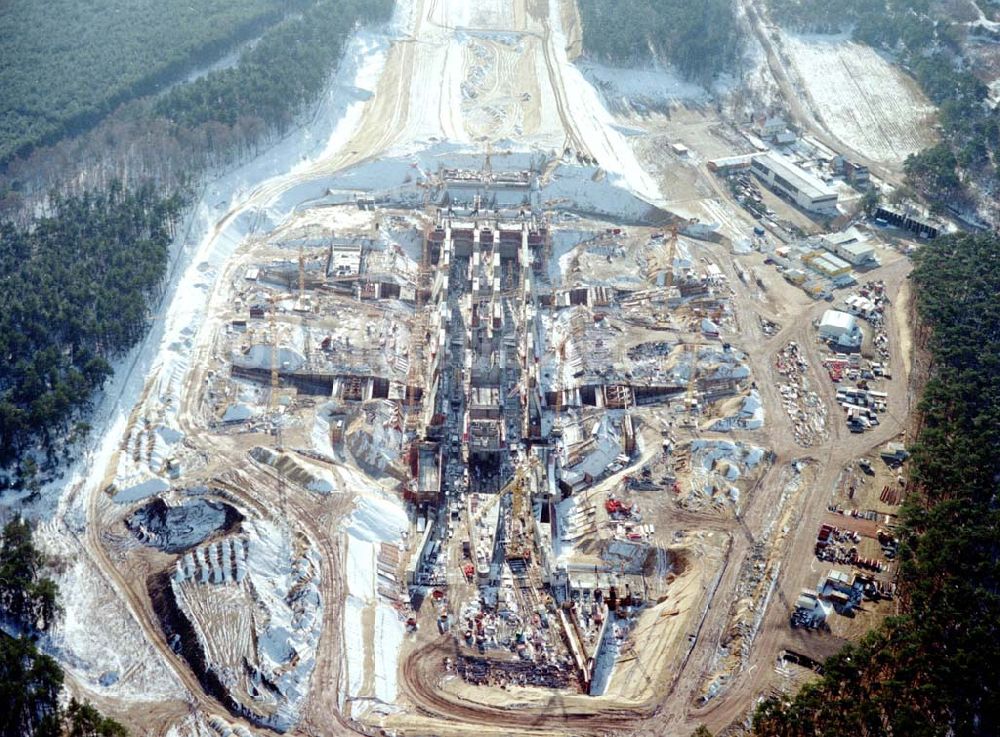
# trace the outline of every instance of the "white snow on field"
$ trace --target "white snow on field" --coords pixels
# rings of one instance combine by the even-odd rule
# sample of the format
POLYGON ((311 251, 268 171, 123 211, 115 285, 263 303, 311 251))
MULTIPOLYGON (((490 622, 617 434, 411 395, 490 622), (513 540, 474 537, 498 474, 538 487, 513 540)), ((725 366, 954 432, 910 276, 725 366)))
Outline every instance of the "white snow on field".
MULTIPOLYGON (((397 152, 410 152, 419 150, 442 140, 460 143, 470 143, 465 133, 462 114, 460 86, 463 78, 464 41, 460 34, 455 34, 451 29, 468 24, 469 3, 452 0, 438 0, 432 7, 427 17, 418 17, 419 3, 398 2, 397 15, 406 17, 407 30, 412 33, 419 27, 421 42, 413 44, 411 62, 414 68, 421 70, 427 84, 416 84, 402 93, 407 97, 395 107, 395 114, 405 117, 405 131, 395 139, 397 152)), ((386 127, 391 127, 395 121, 385 121, 386 127)))
POLYGON ((218 732, 212 729, 200 715, 190 715, 181 721, 172 725, 166 733, 164 737, 218 737, 218 732))
POLYGON ((374 640, 376 644, 375 655, 375 697, 387 705, 395 703, 398 691, 397 684, 398 656, 402 646, 404 634, 404 624, 395 610, 384 603, 379 603, 376 613, 374 640))
MULTIPOLYGON (((110 587, 98 573, 89 559, 78 557, 67 569, 55 576, 60 592, 60 603, 66 612, 42 643, 44 650, 56 657, 76 682, 95 694, 123 700, 152 701, 183 698, 184 691, 179 681, 167 667, 154 649, 141 637, 126 607, 114 596, 110 587)), ((40 537, 49 550, 58 550, 49 536, 40 537)), ((60 546, 60 553, 74 553, 68 547, 60 546)))
POLYGON ((297 713, 307 694, 309 679, 315 664, 315 653, 322 627, 322 604, 316 579, 319 564, 312 549, 308 550, 305 557, 295 559, 290 539, 274 525, 261 521, 248 524, 250 544, 247 560, 248 574, 254 582, 259 604, 268 616, 266 629, 257 633, 257 648, 261 668, 288 702, 279 708, 279 724, 292 725, 297 719, 297 713), (296 656, 289 660, 289 652, 296 656))
POLYGON ((890 163, 899 163, 910 154, 923 149, 928 143, 928 119, 934 112, 934 108, 901 71, 869 47, 846 40, 840 36, 825 36, 782 34, 783 43, 823 125, 836 137, 863 155, 875 160, 890 163))
POLYGON ((401 503, 366 494, 357 498, 357 505, 347 527, 348 540, 346 570, 348 594, 345 606, 343 625, 348 678, 347 697, 373 697, 386 704, 394 703, 397 693, 398 658, 404 633, 404 626, 395 610, 376 596, 377 558, 381 543, 398 543, 409 527, 409 521, 401 503), (364 665, 369 646, 373 642, 374 694, 363 693, 364 665), (374 632, 366 632, 363 622, 364 611, 374 606, 374 632))
POLYGON ((375 552, 372 543, 349 535, 346 563, 347 588, 351 597, 363 602, 369 602, 373 600, 375 593, 375 552))
POLYGON ((646 106, 688 102, 705 102, 708 98, 708 92, 700 85, 685 81, 676 73, 667 69, 639 69, 610 67, 590 61, 576 62, 588 81, 596 87, 611 105, 622 104, 626 106, 640 108, 646 106))
POLYGON ((317 409, 310 435, 310 444, 313 450, 318 452, 327 458, 332 459, 335 455, 331 440, 331 424, 328 418, 328 413, 334 405, 326 404, 317 409))
POLYGON ((365 655, 361 640, 357 638, 357 634, 363 632, 363 621, 362 617, 364 606, 361 600, 350 594, 346 599, 343 612, 343 626, 345 635, 344 650, 346 657, 347 681, 347 693, 353 697, 361 693, 364 681, 365 670, 364 665, 365 655), (354 639, 349 638, 351 634, 355 635, 354 639))
POLYGON ((558 167, 544 191, 546 200, 567 201, 570 209, 584 214, 618 218, 622 221, 642 221, 650 217, 652 210, 649 200, 640 193, 634 194, 622 185, 621 177, 608 174, 602 170, 591 166, 580 166, 574 164, 558 167))

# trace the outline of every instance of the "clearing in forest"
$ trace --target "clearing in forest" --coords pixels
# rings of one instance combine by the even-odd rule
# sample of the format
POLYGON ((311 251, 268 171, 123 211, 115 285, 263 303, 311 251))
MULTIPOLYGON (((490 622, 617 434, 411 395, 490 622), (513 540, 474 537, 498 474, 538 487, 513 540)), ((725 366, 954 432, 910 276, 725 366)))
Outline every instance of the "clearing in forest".
POLYGON ((925 148, 934 138, 929 119, 934 114, 934 107, 921 93, 915 83, 871 48, 839 37, 801 36, 785 34, 783 44, 817 116, 830 133, 862 155, 883 163, 898 164, 910 154, 925 148))

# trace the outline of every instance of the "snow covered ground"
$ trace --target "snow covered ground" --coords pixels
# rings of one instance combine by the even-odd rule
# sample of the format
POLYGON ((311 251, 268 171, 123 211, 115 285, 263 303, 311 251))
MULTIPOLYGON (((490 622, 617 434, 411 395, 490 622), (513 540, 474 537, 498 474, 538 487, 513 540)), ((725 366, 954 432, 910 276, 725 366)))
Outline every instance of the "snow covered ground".
POLYGON ((353 699, 373 699, 385 705, 394 704, 397 694, 398 659, 404 633, 404 624, 396 610, 377 595, 376 584, 378 579, 377 556, 382 543, 399 543, 409 527, 409 520, 400 502, 381 497, 370 491, 358 498, 355 510, 347 525, 348 547, 346 570, 348 594, 344 612, 344 648, 347 665, 346 697, 353 699), (367 660, 373 662, 373 692, 368 691, 365 682, 367 660), (365 613, 374 609, 374 631, 366 632, 365 613))
POLYGON ((788 54, 820 120, 833 135, 865 156, 885 163, 899 163, 909 155, 924 148, 929 142, 929 120, 935 108, 919 91, 915 83, 870 47, 852 42, 840 36, 797 35, 784 33, 781 43, 788 54))
POLYGON ((767 457, 764 449, 748 444, 723 440, 696 439, 691 442, 691 477, 690 492, 681 502, 696 507, 706 504, 733 504, 737 509, 741 508, 740 490, 735 483, 755 469, 767 457))
POLYGON ((322 603, 318 582, 319 563, 312 547, 301 548, 301 542, 293 541, 288 529, 262 519, 246 523, 244 535, 226 538, 188 552, 178 561, 171 585, 180 607, 193 623, 209 669, 215 671, 230 693, 261 721, 283 732, 296 723, 316 661, 315 655, 322 628, 322 603), (253 700, 241 701, 240 693, 254 693, 253 700))
POLYGON ((691 102, 703 103, 709 100, 709 93, 701 85, 685 81, 675 72, 668 69, 654 68, 640 69, 612 67, 590 61, 582 61, 577 64, 587 81, 600 91, 604 99, 612 108, 631 109, 640 112, 649 108, 660 108, 668 105, 691 102))
POLYGON ((562 28, 562 22, 559 3, 552 1, 549 5, 549 22, 552 29, 551 45, 555 65, 561 78, 568 116, 573 122, 589 151, 602 167, 610 173, 612 182, 652 204, 662 204, 664 199, 656 183, 639 162, 627 139, 617 128, 614 118, 602 103, 598 91, 589 83, 580 69, 569 61, 567 54, 567 41, 562 28))
POLYGON ((732 414, 728 414, 712 423, 708 429, 718 432, 728 432, 735 429, 757 430, 764 426, 765 418, 765 412, 757 390, 753 389, 745 396, 726 403, 728 410, 736 409, 732 414), (738 403, 738 407, 734 407, 734 403, 738 403))
MULTIPOLYGON (((61 592, 60 603, 65 613, 50 635, 41 642, 42 648, 57 659, 79 684, 103 696, 130 702, 147 702, 183 698, 184 692, 180 682, 150 644, 140 637, 128 608, 114 594, 113 589, 90 560, 84 557, 78 557, 67 569, 55 577, 61 592)), ((58 552, 72 555, 76 551, 67 546, 58 552)))

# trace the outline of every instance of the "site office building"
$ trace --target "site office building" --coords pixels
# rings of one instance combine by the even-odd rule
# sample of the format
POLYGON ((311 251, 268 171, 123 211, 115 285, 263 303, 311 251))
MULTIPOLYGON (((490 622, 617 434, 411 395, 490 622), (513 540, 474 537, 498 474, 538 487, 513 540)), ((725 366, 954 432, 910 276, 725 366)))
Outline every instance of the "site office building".
POLYGON ((750 168, 769 188, 785 195, 803 209, 819 213, 835 213, 837 208, 838 194, 834 189, 814 175, 791 162, 773 154, 763 154, 752 158, 750 168))

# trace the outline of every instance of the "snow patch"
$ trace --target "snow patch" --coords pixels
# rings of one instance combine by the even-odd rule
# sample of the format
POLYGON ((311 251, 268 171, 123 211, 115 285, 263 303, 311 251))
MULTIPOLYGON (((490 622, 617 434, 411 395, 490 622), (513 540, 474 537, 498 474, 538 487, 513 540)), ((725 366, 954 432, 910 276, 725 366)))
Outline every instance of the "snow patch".
POLYGON ((658 107, 683 102, 705 103, 709 97, 708 92, 701 86, 684 80, 673 70, 658 68, 639 69, 635 68, 618 68, 587 61, 577 63, 585 78, 599 90, 607 103, 613 108, 620 105, 640 110, 650 107, 658 107))
POLYGON ((870 47, 847 40, 842 36, 799 35, 782 33, 782 42, 794 65, 819 118, 833 135, 862 154, 878 161, 899 163, 909 155, 925 148, 928 143, 929 120, 935 109, 903 72, 870 47))

